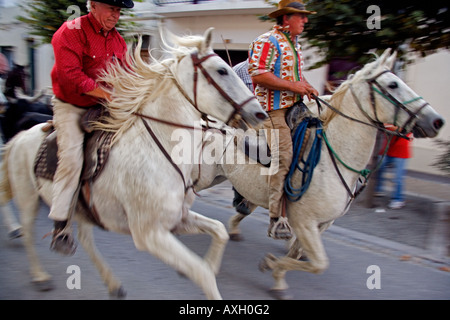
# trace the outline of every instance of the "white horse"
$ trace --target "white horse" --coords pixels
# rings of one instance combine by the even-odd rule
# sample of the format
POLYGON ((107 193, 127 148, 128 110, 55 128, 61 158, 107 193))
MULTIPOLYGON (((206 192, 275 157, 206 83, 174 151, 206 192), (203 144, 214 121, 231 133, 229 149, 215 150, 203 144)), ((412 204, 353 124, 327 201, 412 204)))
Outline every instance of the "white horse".
MULTIPOLYGON (((228 65, 213 52, 211 46, 211 28, 202 36, 193 36, 173 39, 178 45, 168 49, 173 57, 160 61, 155 60, 149 65, 139 57, 140 44, 133 56, 128 54, 126 66, 112 65, 101 80, 114 89, 112 101, 108 105, 110 116, 101 127, 115 132, 114 144, 103 172, 92 185, 92 200, 101 222, 107 230, 131 235, 138 250, 147 251, 189 278, 200 287, 208 299, 221 299, 215 277, 219 269, 228 235, 222 223, 188 210, 196 197, 192 189, 191 171, 195 165, 186 163, 174 166, 164 154, 163 149, 170 155, 172 148, 178 143, 170 140, 171 134, 177 124, 200 130, 201 115, 210 115, 225 122, 232 122, 237 115, 251 124, 257 124, 267 116, 252 94, 228 65), (206 233, 214 237, 204 260, 189 249, 175 237, 174 233, 206 233)), ((51 206, 52 181, 35 177, 33 164, 40 144, 47 135, 42 130, 42 125, 38 125, 26 131, 22 132, 6 145, 2 166, 1 203, 6 204, 13 197, 21 213, 25 246, 28 255, 33 282, 47 284, 51 277, 40 264, 33 242, 33 227, 39 204, 39 197, 51 206)), ((83 216, 81 207, 77 206, 74 216, 78 223, 78 239, 91 258, 112 295, 124 296, 124 291, 121 284, 95 248, 91 224, 83 216)), ((194 146, 193 155, 198 155, 201 146, 194 146)))
MULTIPOLYGON (((376 139, 377 127, 385 123, 392 123, 403 128, 407 132, 413 131, 416 137, 435 137, 445 122, 424 99, 420 97, 395 75, 389 71, 393 65, 396 54, 390 55, 390 50, 386 50, 376 61, 368 64, 338 88, 332 96, 324 98, 335 110, 329 108, 322 113, 321 117, 329 144, 335 152, 335 160, 338 156, 343 162, 336 161, 338 170, 335 169, 332 158, 323 140, 321 158, 315 169, 309 188, 298 202, 287 201, 287 216, 296 238, 287 256, 278 258, 268 253, 259 267, 264 270, 271 269, 275 282, 273 293, 280 298, 285 297, 288 286, 284 278, 288 270, 301 270, 319 274, 328 268, 329 263, 320 234, 331 225, 334 220, 346 213, 358 180, 361 174, 357 172, 367 167, 376 139), (307 255, 308 261, 298 260, 302 253, 307 255), (349 167, 356 171, 344 167, 343 163, 349 167)), ((252 163, 244 154, 240 146, 243 136, 237 136, 237 143, 228 143, 222 159, 222 165, 201 166, 201 179, 196 188, 201 190, 221 181, 225 178, 229 179, 238 192, 249 201, 252 211, 258 206, 268 208, 268 176, 260 174, 266 169, 261 165, 252 163), (246 158, 246 165, 239 164, 238 159, 246 158)), ((245 215, 237 214, 230 219, 230 235, 240 233, 238 225, 245 215)), ((298 170, 293 177, 293 188, 299 188, 301 184, 301 174, 298 170)), ((310 103, 308 108, 317 110, 315 103, 310 103)), ((213 150, 214 148, 206 146, 204 150, 213 150)))

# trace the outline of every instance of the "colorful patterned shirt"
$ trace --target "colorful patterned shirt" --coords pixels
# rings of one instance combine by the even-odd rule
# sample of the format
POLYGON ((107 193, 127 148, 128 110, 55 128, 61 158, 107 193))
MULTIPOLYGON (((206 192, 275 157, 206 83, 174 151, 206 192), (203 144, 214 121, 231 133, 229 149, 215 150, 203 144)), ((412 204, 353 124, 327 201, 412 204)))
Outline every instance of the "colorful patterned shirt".
MULTIPOLYGON (((290 39, 290 34, 288 30, 284 30, 281 26, 275 25, 272 30, 260 36, 250 45, 249 60, 249 73, 252 77, 269 71, 281 79, 291 81, 302 81, 302 71, 303 63, 301 53, 301 47, 296 38, 294 42, 290 39)), ((256 84, 254 92, 257 98, 260 103, 265 110, 269 111, 291 107, 296 102, 301 100, 301 96, 291 91, 286 91, 272 90, 256 84)))

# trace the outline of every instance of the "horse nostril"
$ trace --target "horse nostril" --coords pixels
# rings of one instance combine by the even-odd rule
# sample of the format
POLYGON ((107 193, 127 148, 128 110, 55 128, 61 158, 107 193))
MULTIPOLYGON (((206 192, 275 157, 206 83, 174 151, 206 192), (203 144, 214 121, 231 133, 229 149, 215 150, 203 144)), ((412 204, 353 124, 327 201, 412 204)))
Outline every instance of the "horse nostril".
POLYGON ((443 119, 438 119, 434 121, 433 124, 434 128, 437 130, 441 129, 444 124, 445 123, 443 119))
POLYGON ((263 113, 259 112, 257 113, 256 114, 256 118, 260 119, 261 120, 265 120, 267 117, 267 115, 263 113))

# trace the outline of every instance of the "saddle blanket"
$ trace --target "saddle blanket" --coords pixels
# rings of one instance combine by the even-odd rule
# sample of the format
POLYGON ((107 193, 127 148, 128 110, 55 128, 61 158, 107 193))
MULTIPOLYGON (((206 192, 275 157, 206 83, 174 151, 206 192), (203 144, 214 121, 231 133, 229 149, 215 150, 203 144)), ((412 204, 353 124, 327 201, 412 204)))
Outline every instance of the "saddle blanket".
MULTIPOLYGON (((81 177, 81 181, 94 181, 99 176, 108 158, 111 147, 111 143, 114 133, 102 131, 95 131, 89 134, 86 134, 85 145, 84 165, 81 177)), ((56 171, 57 163, 57 154, 56 133, 54 130, 42 143, 36 157, 34 168, 35 176, 49 180, 53 180, 56 171)))

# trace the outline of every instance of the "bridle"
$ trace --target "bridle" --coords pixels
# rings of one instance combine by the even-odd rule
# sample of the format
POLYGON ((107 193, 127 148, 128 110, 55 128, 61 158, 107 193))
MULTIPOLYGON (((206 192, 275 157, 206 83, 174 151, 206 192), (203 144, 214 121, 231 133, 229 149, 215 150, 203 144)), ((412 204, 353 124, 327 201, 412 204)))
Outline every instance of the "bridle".
POLYGON ((366 122, 347 115, 327 102, 317 96, 313 95, 313 97, 317 102, 320 115, 321 103, 325 104, 329 108, 339 115, 352 121, 376 128, 376 129, 385 133, 385 134, 397 136, 408 139, 406 129, 416 118, 417 120, 419 113, 430 103, 426 102, 415 112, 414 112, 407 108, 406 105, 421 99, 423 99, 420 95, 408 101, 401 102, 393 96, 382 86, 381 86, 377 80, 380 76, 386 73, 392 73, 392 70, 384 70, 375 76, 366 80, 366 81, 369 86, 369 90, 371 105, 375 118, 372 118, 364 109, 357 95, 356 94, 352 84, 348 85, 356 104, 362 113, 370 122, 366 122), (385 99, 394 105, 396 108, 394 119, 394 124, 399 128, 395 131, 387 130, 382 122, 378 119, 377 108, 375 97, 375 93, 379 94, 385 99), (405 123, 401 126, 396 125, 398 114, 400 110, 404 110, 409 116, 405 123))
POLYGON ((205 56, 201 58, 198 57, 198 52, 196 51, 191 54, 191 57, 194 69, 193 80, 193 95, 194 99, 192 100, 175 78, 173 78, 177 87, 184 96, 190 103, 201 115, 202 119, 207 120, 207 114, 200 110, 198 106, 197 98, 198 88, 198 70, 200 69, 203 75, 206 79, 208 83, 214 87, 221 95, 225 100, 233 106, 234 110, 233 112, 225 123, 228 125, 232 121, 236 120, 240 117, 239 113, 245 105, 254 99, 257 99, 253 95, 241 103, 240 104, 234 101, 217 83, 211 76, 203 66, 202 63, 212 57, 217 56, 217 54, 213 53, 205 56))
POLYGON ((387 133, 382 122, 378 118, 376 103, 375 98, 375 93, 377 93, 396 107, 393 124, 399 128, 394 133, 390 132, 395 135, 399 136, 403 138, 407 138, 406 134, 408 133, 407 128, 413 121, 417 119, 420 112, 429 104, 426 101, 415 113, 405 106, 419 100, 424 98, 418 96, 410 100, 401 102, 391 94, 382 86, 381 86, 377 80, 379 77, 386 73, 392 73, 392 71, 387 69, 379 73, 373 77, 366 80, 369 86, 370 97, 371 105, 375 118, 373 119, 364 111, 351 85, 350 88, 353 96, 358 106, 363 113, 378 129, 387 133), (402 126, 397 126, 397 120, 400 110, 404 111, 410 116, 402 126))
POLYGON ((336 113, 350 120, 369 126, 373 127, 383 132, 390 137, 387 144, 381 159, 374 170, 357 170, 345 164, 337 155, 331 147, 326 137, 325 130, 322 134, 333 164, 341 181, 349 194, 350 199, 346 207, 347 208, 350 204, 364 189, 371 174, 378 169, 387 151, 387 147, 392 136, 398 136, 407 139, 407 128, 414 120, 418 118, 420 112, 429 104, 426 101, 418 110, 414 112, 407 108, 406 105, 424 98, 419 96, 407 101, 401 102, 387 91, 377 80, 380 76, 388 72, 392 73, 392 70, 384 70, 373 77, 366 80, 369 87, 371 105, 375 118, 372 118, 364 109, 351 84, 349 86, 351 92, 354 100, 360 110, 369 121, 367 122, 348 116, 322 99, 314 95, 320 112, 321 107, 320 103, 324 103, 328 107, 336 113), (382 122, 378 118, 376 101, 375 98, 375 93, 377 93, 396 107, 396 111, 394 117, 394 125, 396 125, 398 114, 400 110, 405 111, 409 116, 405 123, 395 131, 387 130, 382 122), (348 169, 360 174, 364 179, 363 185, 353 193, 344 179, 336 163, 336 159, 344 165, 348 169))

